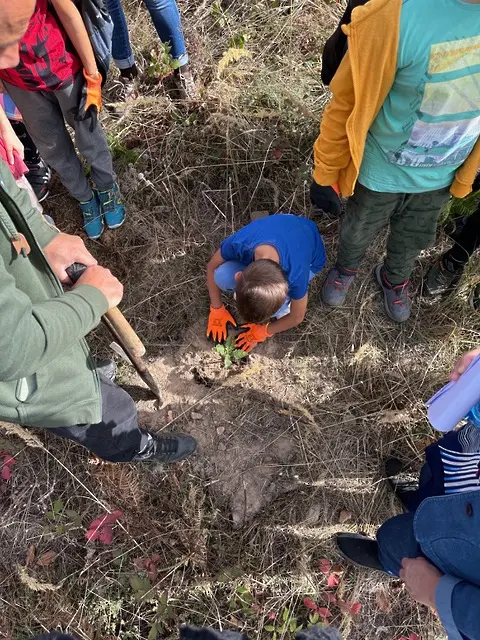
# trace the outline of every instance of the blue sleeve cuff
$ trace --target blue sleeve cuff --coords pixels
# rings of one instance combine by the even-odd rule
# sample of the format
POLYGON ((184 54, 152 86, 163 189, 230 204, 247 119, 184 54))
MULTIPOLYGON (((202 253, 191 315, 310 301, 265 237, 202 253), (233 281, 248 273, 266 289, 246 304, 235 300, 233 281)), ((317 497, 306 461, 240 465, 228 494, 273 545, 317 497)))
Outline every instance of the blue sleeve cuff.
POLYGON ((448 575, 443 575, 437 586, 435 597, 436 609, 447 634, 449 640, 464 640, 456 625, 452 608, 453 592, 456 586, 463 581, 462 579, 448 575))

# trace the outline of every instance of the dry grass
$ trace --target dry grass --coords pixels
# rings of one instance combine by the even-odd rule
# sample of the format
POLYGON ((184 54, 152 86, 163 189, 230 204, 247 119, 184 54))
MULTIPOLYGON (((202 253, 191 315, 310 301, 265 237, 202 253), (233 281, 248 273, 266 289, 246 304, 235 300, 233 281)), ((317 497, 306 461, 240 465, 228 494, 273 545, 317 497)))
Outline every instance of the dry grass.
MULTIPOLYGON (((381 483, 381 460, 392 452, 421 466, 421 451, 432 436, 421 404, 442 382, 457 355, 478 342, 480 322, 464 301, 472 275, 466 276, 464 288, 443 304, 432 307, 416 304, 412 321, 400 328, 385 319, 370 269, 382 253, 382 239, 372 248, 345 310, 329 313, 319 301, 320 282, 313 283, 307 321, 261 348, 242 370, 228 377, 219 374, 215 358, 200 338, 208 308, 203 272, 205 262, 224 236, 247 222, 254 211, 276 210, 310 214, 307 194, 312 145, 327 96, 319 81, 321 46, 338 18, 340 6, 311 0, 260 0, 224 2, 185 0, 181 3, 192 58, 205 102, 196 110, 177 105, 151 78, 144 81, 142 94, 122 120, 105 117, 129 214, 125 228, 105 234, 94 248, 98 257, 121 277, 127 288, 122 308, 144 339, 169 405, 156 413, 127 370, 122 374, 139 400, 142 421, 156 429, 163 427, 193 432, 202 444, 198 461, 163 470, 146 467, 94 466, 80 448, 39 432, 42 448, 9 432, 0 438, 0 448, 14 451, 17 462, 10 485, 1 485, 0 636, 18 638, 59 626, 83 638, 118 638, 175 637, 179 622, 241 628, 252 637, 272 638, 264 628, 269 611, 296 616, 300 625, 308 623, 302 597, 309 595, 326 605, 325 580, 317 567, 320 557, 336 558, 331 536, 343 528, 372 532, 399 508, 381 483), (89 522, 107 508, 125 512, 111 548, 85 544, 84 532, 89 522), (135 559, 149 557, 159 554, 158 573, 142 599, 135 593, 135 559), (219 62, 232 41, 241 35, 252 54, 219 70, 219 62), (72 524, 64 514, 54 523, 45 516, 57 500, 82 519, 72 524), (36 559, 49 550, 58 554, 50 566, 26 565, 28 548, 34 544, 36 559), (234 526, 231 513, 248 513, 248 522, 234 526), (352 512, 351 522, 338 524, 340 510, 352 512)), ((415 631, 424 640, 440 637, 438 623, 423 607, 416 607, 398 585, 348 567, 341 578, 341 597, 363 603, 356 621, 334 609, 334 621, 351 640, 390 640, 415 631), (379 610, 379 594, 386 594, 390 610, 379 610)), ((138 59, 146 67, 156 38, 140 0, 126 0, 138 59)), ((63 229, 76 232, 79 213, 58 184, 46 207, 63 229)), ((319 222, 333 261, 338 225, 319 222)), ((106 337, 100 328, 94 338, 94 349, 106 353, 106 337)), ((443 237, 422 259, 423 269, 443 247, 443 237)), ((420 266, 413 283, 420 283, 420 266)))

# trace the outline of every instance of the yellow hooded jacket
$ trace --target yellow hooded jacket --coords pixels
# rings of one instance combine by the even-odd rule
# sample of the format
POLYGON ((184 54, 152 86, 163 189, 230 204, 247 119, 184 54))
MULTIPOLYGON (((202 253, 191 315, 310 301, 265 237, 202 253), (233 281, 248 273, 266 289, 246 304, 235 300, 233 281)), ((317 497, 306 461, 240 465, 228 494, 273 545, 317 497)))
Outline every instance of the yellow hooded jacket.
MULTIPOLYGON (((320 134, 314 145, 314 168, 313 177, 316 183, 324 186, 338 184, 340 191, 345 198, 353 194, 362 161, 368 132, 388 95, 396 77, 402 0, 372 0, 353 10, 351 23, 342 27, 348 38, 348 49, 330 85, 334 97, 326 109, 321 123, 320 134)), ((472 192, 472 185, 480 166, 480 138, 470 155, 458 170, 450 191, 455 197, 462 198, 472 192)))

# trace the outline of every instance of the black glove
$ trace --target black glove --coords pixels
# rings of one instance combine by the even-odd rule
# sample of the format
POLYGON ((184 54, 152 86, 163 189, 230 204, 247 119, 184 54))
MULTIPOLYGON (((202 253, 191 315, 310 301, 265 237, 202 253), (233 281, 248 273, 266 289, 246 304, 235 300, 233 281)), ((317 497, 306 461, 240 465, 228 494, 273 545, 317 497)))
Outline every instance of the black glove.
POLYGON ((331 186, 319 186, 313 179, 310 189, 310 196, 311 202, 314 206, 333 217, 339 217, 341 213, 341 201, 335 189, 331 186))

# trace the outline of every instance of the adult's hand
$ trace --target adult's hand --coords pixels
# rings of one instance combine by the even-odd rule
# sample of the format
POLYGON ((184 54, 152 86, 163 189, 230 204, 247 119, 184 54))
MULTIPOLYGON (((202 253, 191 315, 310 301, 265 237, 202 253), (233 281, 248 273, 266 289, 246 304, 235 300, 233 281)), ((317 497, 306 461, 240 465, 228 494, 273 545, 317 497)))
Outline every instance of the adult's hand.
POLYGON ((456 363, 449 377, 450 381, 456 382, 460 377, 466 370, 471 363, 480 353, 480 348, 477 348, 468 352, 461 357, 456 363))
POLYGON ((44 253, 50 265, 59 279, 64 284, 70 284, 71 282, 66 272, 66 268, 77 262, 89 267, 97 265, 97 260, 90 254, 81 238, 77 236, 60 233, 44 248, 44 253))
POLYGON ((109 305, 109 309, 118 306, 123 296, 123 286, 117 278, 107 269, 98 265, 90 266, 78 280, 74 286, 73 289, 81 285, 89 285, 95 287, 101 291, 107 299, 109 305))
POLYGON ((310 198, 313 205, 324 212, 335 217, 339 217, 341 213, 341 204, 338 187, 337 185, 329 186, 323 186, 319 185, 312 179, 310 190, 310 198))
POLYGON ((413 599, 420 603, 432 608, 436 608, 435 599, 435 595, 438 584, 443 574, 433 565, 424 558, 420 557, 418 558, 404 558, 402 561, 402 568, 399 575, 405 584, 407 590, 413 599))

